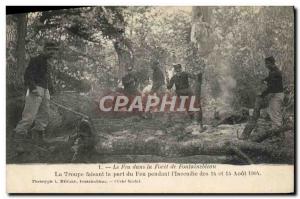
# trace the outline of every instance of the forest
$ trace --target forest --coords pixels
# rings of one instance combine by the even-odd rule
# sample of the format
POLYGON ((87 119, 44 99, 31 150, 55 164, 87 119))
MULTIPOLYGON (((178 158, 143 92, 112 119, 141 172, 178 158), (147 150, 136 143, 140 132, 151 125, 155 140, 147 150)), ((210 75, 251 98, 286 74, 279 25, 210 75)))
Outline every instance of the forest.
MULTIPOLYGON (((54 93, 51 97, 50 123, 47 129, 47 137, 54 140, 55 145, 46 149, 38 147, 32 150, 31 155, 16 158, 7 153, 7 162, 46 162, 50 163, 76 161, 84 162, 191 162, 248 164, 257 163, 292 163, 294 152, 294 70, 295 66, 294 55, 294 7, 288 7, 176 7, 128 6, 106 7, 102 6, 88 7, 61 9, 6 15, 6 59, 7 143, 9 143, 12 130, 21 118, 26 90, 23 77, 30 58, 38 55, 46 41, 56 41, 59 45, 57 57, 52 62, 53 67, 51 73, 54 85, 54 93), (188 123, 188 118, 167 113, 146 118, 125 115, 117 116, 99 113, 98 106, 99 97, 120 87, 121 80, 131 66, 139 78, 139 91, 145 90, 152 77, 152 68, 153 60, 159 62, 162 71, 168 79, 174 74, 172 64, 180 63, 185 71, 195 74, 200 71, 203 75, 201 90, 201 98, 203 121, 206 131, 194 135, 195 129, 188 123), (276 64, 282 72, 285 97, 284 121, 290 121, 292 128, 284 132, 285 139, 270 138, 258 143, 238 140, 238 135, 244 127, 248 117, 242 118, 244 109, 248 113, 253 109, 257 95, 265 89, 265 85, 258 81, 269 75, 263 59, 270 56, 275 57, 276 64), (76 130, 83 115, 87 116, 93 126, 92 151, 86 152, 74 160, 74 143, 68 140, 76 130)), ((266 132, 269 127, 266 119, 261 118, 253 135, 266 132)), ((191 82, 191 87, 195 88, 197 83, 191 82)), ((7 145, 9 153, 11 144, 7 145)))

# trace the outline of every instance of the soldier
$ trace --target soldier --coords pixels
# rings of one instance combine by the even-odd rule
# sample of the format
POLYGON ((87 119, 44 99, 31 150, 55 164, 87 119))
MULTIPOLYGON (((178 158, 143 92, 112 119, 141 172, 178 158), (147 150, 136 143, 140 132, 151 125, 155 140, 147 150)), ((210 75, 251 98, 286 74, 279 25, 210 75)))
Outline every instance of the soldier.
POLYGON ((245 127, 241 136, 240 139, 248 139, 252 131, 255 127, 258 119, 260 115, 260 110, 269 98, 268 107, 268 113, 271 119, 272 123, 272 130, 277 130, 282 127, 283 113, 282 114, 284 94, 283 91, 282 73, 275 64, 275 60, 273 56, 265 58, 265 66, 269 71, 269 76, 262 80, 262 81, 267 83, 267 89, 261 93, 257 98, 255 104, 253 115, 248 123, 245 127))
POLYGON ((167 85, 167 89, 171 89, 175 83, 175 89, 176 87, 175 93, 176 91, 177 96, 192 96, 193 94, 193 93, 190 87, 189 81, 190 77, 191 79, 195 79, 195 77, 189 73, 184 71, 182 71, 182 67, 181 64, 173 64, 174 69, 176 74, 171 78, 167 85))
POLYGON ((158 61, 154 61, 153 65, 151 67, 153 71, 152 75, 152 79, 153 85, 152 83, 151 93, 154 94, 154 93, 158 94, 158 95, 162 93, 163 89, 163 87, 165 84, 165 78, 163 73, 159 66, 159 62, 158 61))
POLYGON ((49 105, 50 97, 49 90, 52 95, 53 89, 50 74, 50 66, 51 66, 48 62, 53 56, 57 50, 57 45, 52 42, 47 42, 44 46, 43 52, 39 55, 30 59, 29 64, 25 71, 24 78, 25 85, 27 89, 27 92, 25 100, 25 106, 22 115, 22 119, 18 123, 14 131, 14 140, 17 145, 16 150, 21 152, 26 150, 24 146, 31 138, 28 131, 34 122, 34 126, 31 130, 32 137, 35 141, 39 143, 43 142, 43 137, 45 129, 48 125, 49 113, 49 105))
POLYGON ((262 99, 269 95, 269 99, 268 113, 271 119, 272 123, 272 127, 273 129, 277 129, 281 127, 282 126, 282 122, 283 114, 282 115, 283 103, 284 96, 283 89, 282 74, 281 72, 275 64, 275 60, 273 56, 265 58, 265 65, 266 67, 269 71, 269 75, 262 81, 267 83, 267 88, 261 95, 262 99))
MULTIPOLYGON (((141 96, 141 92, 140 94, 138 87, 139 87, 139 81, 137 75, 133 70, 133 67, 129 66, 127 70, 129 72, 122 78, 122 82, 124 87, 124 92, 125 96, 127 96, 129 101, 126 107, 128 109, 133 101, 135 97, 140 96, 141 96)), ((138 113, 140 117, 141 115, 142 117, 142 113, 138 113)), ((135 112, 136 114, 136 111, 132 111, 135 112)))
POLYGON ((122 82, 124 87, 124 91, 126 95, 135 95, 139 94, 138 87, 138 79, 136 74, 133 70, 133 67, 129 66, 131 67, 128 67, 128 73, 122 78, 122 82))
MULTIPOLYGON (((193 75, 187 72, 183 71, 182 72, 182 68, 181 64, 174 64, 173 66, 176 73, 167 84, 167 89, 171 89, 175 83, 175 89, 176 87, 175 93, 176 91, 177 96, 189 96, 189 97, 193 96, 193 92, 191 88, 189 83, 189 79, 199 80, 198 79, 198 75, 193 75)), ((193 113, 189 112, 189 117, 190 115, 191 119, 195 119, 195 115, 193 113)), ((200 126, 203 130, 202 118, 198 118, 198 119, 200 123, 200 126)), ((186 110, 188 110, 188 108, 186 105, 186 110)), ((201 112, 201 107, 200 110, 201 112)))

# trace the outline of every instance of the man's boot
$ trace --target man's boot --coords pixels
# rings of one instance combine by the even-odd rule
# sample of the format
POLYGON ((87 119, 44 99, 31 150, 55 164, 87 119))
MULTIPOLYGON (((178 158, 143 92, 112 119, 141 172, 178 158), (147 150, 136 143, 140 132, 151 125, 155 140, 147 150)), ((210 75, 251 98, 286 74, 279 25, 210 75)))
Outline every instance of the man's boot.
POLYGON ((256 100, 254 108, 253 114, 248 122, 245 127, 241 135, 238 139, 243 140, 248 140, 254 128, 256 127, 258 118, 260 117, 260 111, 262 107, 263 99, 262 97, 257 97, 256 100))
POLYGON ((252 131, 256 126, 256 122, 255 121, 251 121, 247 123, 240 137, 237 138, 240 140, 248 140, 250 136, 252 131))

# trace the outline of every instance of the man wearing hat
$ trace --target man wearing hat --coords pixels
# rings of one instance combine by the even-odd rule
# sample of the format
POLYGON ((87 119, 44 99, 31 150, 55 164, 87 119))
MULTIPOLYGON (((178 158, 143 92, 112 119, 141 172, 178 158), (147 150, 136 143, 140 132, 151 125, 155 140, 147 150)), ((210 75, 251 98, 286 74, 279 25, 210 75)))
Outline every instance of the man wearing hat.
POLYGON ((266 67, 269 71, 269 75, 262 81, 267 83, 267 88, 261 95, 262 98, 268 96, 270 100, 269 103, 268 109, 268 113, 271 119, 272 123, 272 129, 276 129, 282 126, 282 119, 283 115, 282 112, 284 95, 283 90, 282 74, 281 72, 275 64, 275 60, 273 56, 272 56, 265 58, 265 65, 266 67))
MULTIPOLYGON (((196 76, 184 71, 182 71, 182 67, 181 64, 173 64, 174 69, 176 74, 171 78, 167 85, 167 89, 171 89, 175 83, 175 89, 176 87, 175 93, 176 91, 177 96, 189 96, 189 97, 193 96, 193 92, 191 88, 189 83, 189 79, 194 79, 198 78, 196 76)), ((191 112, 188 112, 191 119, 195 119, 195 114, 191 112)), ((200 126, 202 129, 202 118, 199 118, 200 126)), ((186 107, 184 108, 188 109, 188 103, 186 103, 186 107)))
MULTIPOLYGON (((284 95, 283 90, 282 73, 275 64, 275 60, 273 56, 269 57, 265 58, 265 66, 269 71, 269 76, 262 80, 262 81, 267 84, 267 88, 261 94, 257 96, 252 117, 245 127, 241 136, 240 139, 244 140, 249 138, 252 131, 255 127, 258 119, 260 115, 260 111, 262 107, 263 107, 267 104, 266 101, 268 101, 268 113, 272 122, 272 130, 278 130, 282 125, 283 116, 282 112, 284 95)), ((252 139, 255 141, 255 138, 252 139)))
POLYGON ((25 71, 24 77, 24 81, 27 91, 25 101, 25 105, 24 109, 22 113, 22 119, 18 123, 14 131, 14 140, 17 144, 17 150, 24 151, 24 145, 26 141, 30 141, 31 137, 28 132, 33 123, 34 125, 31 130, 31 134, 34 141, 41 143, 43 140, 44 131, 48 124, 49 115, 49 102, 50 98, 49 89, 52 94, 53 90, 50 74, 50 66, 49 61, 54 55, 58 49, 56 44, 52 42, 48 42, 44 44, 43 52, 37 56, 30 59, 28 66, 25 71))
POLYGON ((167 85, 167 89, 171 89, 175 83, 176 93, 179 96, 187 95, 185 96, 191 96, 193 93, 190 87, 189 82, 189 78, 196 79, 190 73, 183 71, 182 72, 182 68, 181 64, 173 64, 173 67, 176 74, 171 78, 167 85))

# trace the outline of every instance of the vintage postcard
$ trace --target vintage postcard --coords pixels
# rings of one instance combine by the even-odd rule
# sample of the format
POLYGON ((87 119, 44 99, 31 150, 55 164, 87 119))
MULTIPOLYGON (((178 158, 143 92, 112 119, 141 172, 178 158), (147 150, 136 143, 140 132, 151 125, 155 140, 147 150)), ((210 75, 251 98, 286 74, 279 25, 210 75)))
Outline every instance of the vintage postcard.
POLYGON ((213 194, 218 193, 280 193, 290 194, 295 193, 294 153, 295 81, 295 32, 294 28, 295 8, 290 6, 225 6, 180 6, 96 6, 74 7, 18 7, 6 6, 6 151, 7 193, 130 193, 134 194, 159 193, 213 194))

